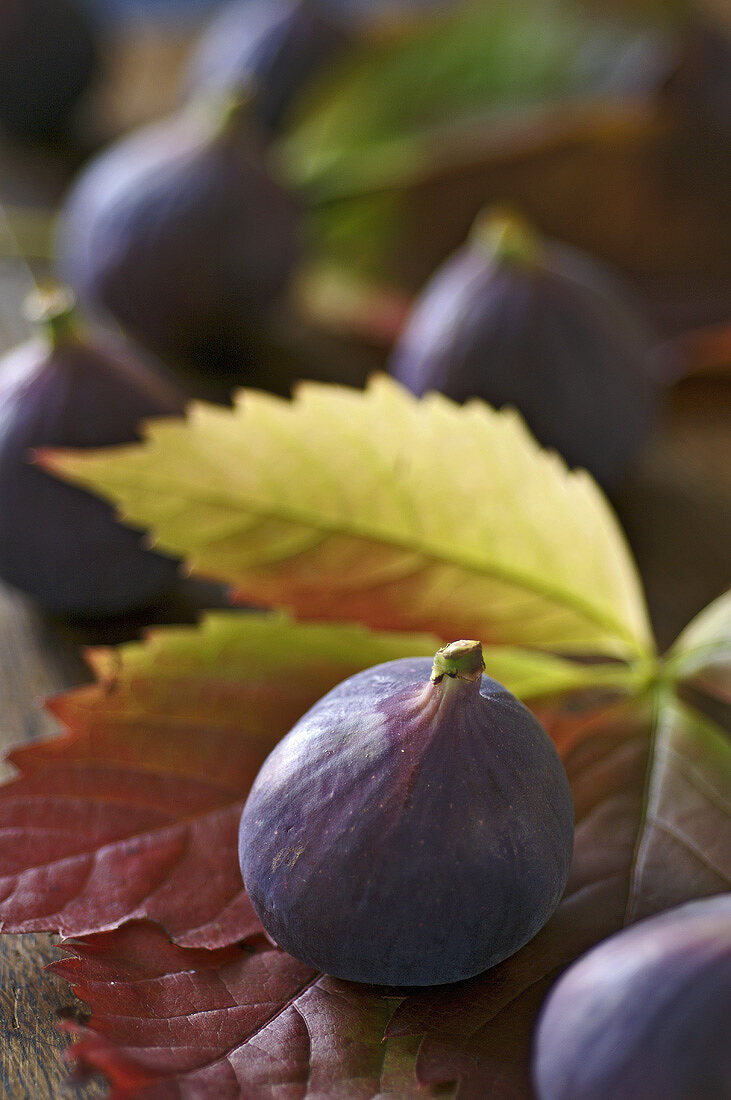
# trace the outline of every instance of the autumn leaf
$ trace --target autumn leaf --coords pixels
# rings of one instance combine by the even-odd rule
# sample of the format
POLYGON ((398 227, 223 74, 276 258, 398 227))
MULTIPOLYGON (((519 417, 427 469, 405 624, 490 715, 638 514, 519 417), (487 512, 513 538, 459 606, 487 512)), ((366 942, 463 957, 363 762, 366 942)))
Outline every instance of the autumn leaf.
POLYGON ((0 928, 7 932, 45 930, 74 935, 112 927, 129 918, 147 916, 158 921, 183 944, 217 946, 238 940, 260 928, 243 890, 235 847, 242 804, 259 767, 272 747, 306 709, 341 679, 369 665, 398 657, 433 653, 438 642, 428 637, 373 635, 357 627, 296 625, 282 615, 224 613, 211 616, 198 628, 156 630, 147 642, 90 655, 100 681, 55 698, 49 707, 67 728, 62 736, 15 750, 9 757, 21 776, 0 788, 0 824, 3 840, 0 862, 0 928))
POLYGON ((173 945, 156 925, 144 922, 62 945, 73 957, 51 965, 51 970, 70 981, 77 994, 94 1008, 88 1027, 66 1023, 66 1029, 81 1037, 71 1052, 84 1068, 103 1068, 113 1086, 113 1098, 134 1097, 146 1100, 216 1096, 216 1100, 269 1100, 274 1094, 292 1100, 312 1096, 337 1100, 413 1100, 449 1096, 454 1092, 421 1088, 414 1075, 415 1041, 408 1039, 383 1040, 383 1032, 399 998, 323 976, 262 942, 252 951, 233 946, 219 951, 194 951, 173 945))
POLYGON ((515 645, 559 652, 645 659, 653 645, 638 575, 618 524, 597 485, 582 471, 569 472, 558 455, 540 449, 514 411, 497 412, 477 400, 461 407, 436 394, 419 401, 390 379, 375 378, 365 393, 317 383, 303 384, 292 401, 246 390, 233 410, 198 404, 187 421, 151 423, 145 444, 99 451, 46 453, 48 468, 115 501, 128 521, 152 529, 160 547, 187 558, 192 569, 235 585, 243 601, 287 607, 300 618, 352 620, 377 628, 431 631, 443 638, 475 637, 487 644, 515 645))
POLYGON ((488 1095, 520 1100, 529 1098, 527 1056, 534 1017, 551 979, 578 955, 628 923, 693 899, 731 889, 731 745, 724 731, 662 690, 644 706, 623 701, 606 709, 563 707, 540 714, 561 753, 570 781, 576 812, 575 852, 569 882, 558 910, 537 937, 512 957, 465 986, 421 993, 402 1002, 386 1031, 389 1036, 424 1036, 417 1060, 418 1079, 433 1084, 461 1077, 459 1100, 477 1100, 488 1095), (510 1038, 513 1059, 505 1056, 506 1036, 510 1038))
POLYGON ((575 957, 628 922, 691 898, 727 890, 731 879, 729 805, 731 798, 731 750, 722 730, 666 695, 642 702, 592 694, 573 697, 540 712, 564 759, 575 803, 577 823, 575 856, 565 897, 546 927, 518 953, 474 980, 402 995, 313 975, 280 952, 246 955, 195 953, 172 947, 159 930, 148 925, 131 926, 68 946, 75 957, 54 967, 93 1009, 87 1027, 71 1026, 81 1038, 73 1053, 88 1070, 103 1069, 115 1085, 114 1097, 133 1096, 152 1100, 203 1095, 204 1082, 210 1082, 211 1095, 255 1100, 280 1087, 286 1096, 397 1097, 452 1095, 452 1082, 458 1080, 458 1100, 527 1100, 530 1094, 526 1069, 534 1019, 551 981, 575 957), (360 1068, 357 1088, 346 1052, 356 1051, 360 1068), (388 1065, 394 1074, 392 1092, 383 1076, 388 1065), (266 1020, 262 1031, 253 1032, 251 1020, 266 1020), (285 1023, 296 1019, 301 1031, 286 1031, 285 1023), (389 1044, 378 1046, 384 1028, 389 1044))

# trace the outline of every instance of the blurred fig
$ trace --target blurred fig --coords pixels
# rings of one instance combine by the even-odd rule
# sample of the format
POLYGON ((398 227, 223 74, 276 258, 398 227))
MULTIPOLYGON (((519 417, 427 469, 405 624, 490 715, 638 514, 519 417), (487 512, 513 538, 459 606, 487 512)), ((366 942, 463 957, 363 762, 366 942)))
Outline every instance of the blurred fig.
POLYGON ((245 804, 240 824, 239 853, 245 888, 265 928, 281 947, 309 965, 346 980, 393 985, 437 985, 471 977, 511 955, 538 932, 558 904, 566 883, 573 849, 574 813, 567 779, 556 750, 539 722, 506 688, 485 675, 480 642, 460 640, 440 649, 434 658, 398 659, 366 670, 340 683, 305 714, 265 761, 245 804))
POLYGON ((76 318, 71 296, 60 290, 42 300, 46 334, 14 348, 0 360, 0 578, 36 597, 48 610, 87 618, 116 614, 147 605, 176 581, 178 562, 141 548, 141 535, 117 523, 110 506, 82 490, 59 480, 32 462, 35 450, 46 447, 82 448, 124 444, 138 439, 138 427, 144 418, 183 415, 186 402, 176 389, 146 366, 128 345, 107 343, 85 332, 76 318))
POLYGON ((537 1028, 532 1073, 538 1100, 726 1100, 731 1094, 731 893, 691 902, 623 930, 582 957, 557 981, 544 1005, 537 1028))
POLYGON ((253 88, 252 111, 264 130, 271 133, 277 130, 292 98, 304 83, 338 54, 348 41, 345 23, 320 0, 235 0, 217 13, 200 40, 191 62, 188 83, 193 94, 236 95, 253 88))
POLYGON ((74 110, 93 77, 98 61, 98 50, 93 26, 83 6, 73 0, 3 0, 0 4, 0 126, 13 137, 34 141, 48 141, 64 137, 72 127, 74 110))
POLYGON ((80 176, 61 213, 58 240, 59 267, 63 278, 74 288, 83 304, 98 316, 109 315, 158 356, 208 371, 238 372, 250 346, 248 332, 261 324, 266 313, 285 288, 297 253, 297 219, 293 202, 269 173, 246 118, 246 104, 236 103, 216 117, 195 109, 137 132, 100 154, 80 176))
POLYGON ((696 16, 687 27, 677 66, 667 82, 666 93, 670 101, 692 125, 706 128, 724 142, 731 134, 731 27, 725 30, 722 26, 696 16))
POLYGON ((437 272, 420 297, 395 348, 390 365, 391 373, 418 396, 435 389, 460 402, 476 396, 498 407, 508 404, 517 407, 542 445, 557 449, 571 465, 585 466, 604 484, 613 484, 628 466, 649 430, 652 418, 657 344, 630 300, 600 263, 584 253, 554 241, 541 241, 525 223, 514 217, 497 213, 479 218, 470 239, 437 272))

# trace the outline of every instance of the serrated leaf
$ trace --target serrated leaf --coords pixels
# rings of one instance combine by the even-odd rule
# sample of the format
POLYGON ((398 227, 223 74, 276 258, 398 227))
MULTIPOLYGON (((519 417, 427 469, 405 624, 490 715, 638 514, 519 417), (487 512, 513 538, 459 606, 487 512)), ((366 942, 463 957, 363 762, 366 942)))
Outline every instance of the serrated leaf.
POLYGON ((388 1035, 424 1035, 417 1062, 418 1078, 431 1084, 462 1077, 458 1100, 496 1095, 509 1100, 529 1100, 527 1056, 534 1017, 550 980, 583 951, 630 922, 696 898, 731 889, 731 743, 719 727, 663 691, 649 713, 623 702, 607 711, 560 709, 541 714, 559 749, 567 769, 576 809, 575 854, 568 886, 558 910, 538 936, 514 956, 463 987, 417 994, 400 1004, 388 1029, 388 1035))
POLYGON ((399 998, 384 998, 374 991, 321 976, 277 950, 261 945, 253 954, 234 947, 215 952, 184 949, 170 944, 160 929, 150 923, 136 923, 113 932, 62 945, 73 956, 51 965, 51 970, 70 981, 78 995, 94 1007, 89 1028, 67 1023, 66 1029, 80 1037, 71 1052, 84 1068, 103 1068, 113 1086, 114 1099, 160 1100, 207 1097, 219 1100, 268 1100, 274 1096, 297 1100, 315 1096, 323 1100, 416 1100, 454 1093, 421 1088, 414 1074, 415 1043, 408 1039, 383 1040, 384 1029, 399 998))
POLYGON ((287 607, 301 618, 354 620, 376 628, 432 631, 445 639, 471 635, 488 644, 522 645, 561 652, 606 654, 625 658, 650 652, 652 641, 638 576, 617 521, 597 486, 584 471, 569 472, 558 456, 540 449, 513 410, 497 412, 477 400, 461 407, 434 393, 420 402, 387 377, 374 378, 365 393, 316 383, 301 385, 293 402, 246 390, 233 410, 198 404, 187 422, 151 423, 145 444, 96 452, 45 454, 46 464, 56 472, 115 501, 128 521, 153 529, 160 546, 188 558, 191 568, 234 584, 243 600, 287 607))
POLYGON ((240 939, 259 927, 242 886, 236 851, 238 824, 244 797, 269 750, 307 708, 344 677, 380 661, 435 651, 435 638, 373 635, 357 627, 296 625, 282 615, 227 613, 211 615, 200 628, 161 629, 148 642, 91 654, 101 682, 59 696, 50 707, 67 728, 63 736, 18 749, 9 756, 22 775, 0 789, 0 928, 5 931, 49 930, 73 936, 116 925, 130 918, 148 916, 162 923, 180 942, 213 947, 240 939))
POLYGON ((727 890, 731 882, 730 852, 731 748, 721 729, 663 693, 654 704, 592 695, 573 697, 540 713, 564 758, 575 803, 577 823, 575 854, 567 891, 556 913, 538 936, 510 959, 475 979, 452 986, 423 990, 396 1001, 389 993, 307 974, 304 993, 300 966, 278 951, 234 959, 230 954, 196 953, 171 947, 157 930, 144 926, 91 937, 71 949, 77 958, 56 967, 92 1007, 93 1016, 74 1051, 88 1070, 103 1069, 115 1084, 114 1096, 158 1100, 205 1095, 204 1084, 227 1100, 267 1098, 278 1088, 291 1098, 417 1097, 459 1081, 458 1100, 529 1100, 528 1054, 533 1023, 541 1001, 556 974, 586 949, 630 921, 695 897, 727 890), (251 1018, 275 1022, 261 1026, 254 1039, 251 1018), (389 1044, 378 1044, 384 1027, 389 1044))

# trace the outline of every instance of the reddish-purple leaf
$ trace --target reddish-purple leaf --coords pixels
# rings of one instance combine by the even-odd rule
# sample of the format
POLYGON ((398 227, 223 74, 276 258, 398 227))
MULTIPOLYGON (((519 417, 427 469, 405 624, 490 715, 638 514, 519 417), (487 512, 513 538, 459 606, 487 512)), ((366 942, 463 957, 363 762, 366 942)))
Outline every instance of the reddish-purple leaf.
MULTIPOLYGON (((151 1036, 137 1022, 128 1034, 129 991, 124 983, 139 977, 134 959, 143 958, 147 975, 157 976, 159 932, 152 953, 132 950, 129 930, 90 938, 74 949, 78 961, 57 967, 91 1005, 94 1014, 75 1053, 88 1068, 102 1068, 115 1083, 118 1097, 139 1096, 151 1100, 190 1100, 205 1097, 356 1097, 431 1095, 428 1089, 451 1089, 457 1079, 459 1100, 525 1100, 530 1094, 527 1069, 532 1026, 540 1003, 554 976, 578 955, 628 921, 692 897, 727 889, 731 878, 728 797, 731 786, 731 749, 721 729, 668 695, 644 703, 577 696, 541 713, 566 762, 576 806, 577 830, 575 856, 567 892, 557 912, 538 936, 510 959, 469 982, 415 993, 398 1003, 374 990, 322 978, 297 997, 293 1014, 291 996, 282 996, 274 1046, 267 1046, 268 1068, 262 1068, 260 1037, 226 1054, 226 1092, 222 1092, 219 1061, 171 1080, 169 1074, 176 1068, 178 1041, 171 1030, 172 1053, 160 1041, 160 1014, 170 1009, 153 997, 146 982, 135 989, 143 994, 145 1014, 156 1017, 151 1036), (382 1025, 398 1056, 389 1088, 372 1076, 378 1030, 382 1025), (364 1091, 358 1092, 342 1048, 345 1031, 367 1066, 358 1077, 364 1091), (169 1075, 137 1091, 129 1083, 155 1066, 169 1075), (310 1093, 298 1077, 305 1038, 308 1042, 306 1075, 310 1093), (280 1077, 283 1045, 287 1047, 287 1078, 280 1077), (294 1015, 304 1019, 304 1031, 296 1031, 294 1015), (293 1029, 280 1041, 285 1023, 293 1029), (123 984, 107 984, 118 974, 123 984), (416 1080, 427 1092, 414 1092, 416 1080)), ((204 953, 202 967, 189 951, 187 979, 198 1004, 209 1004, 212 954, 204 953)), ((295 965, 279 952, 268 952, 280 968, 295 965)), ((175 1014, 204 1011, 181 1000, 175 1014)), ((246 957, 241 966, 262 966, 256 955, 246 957)))
POLYGON ((460 1076, 459 1100, 495 1095, 506 1100, 523 1100, 530 1095, 526 1060, 535 1013, 551 978, 583 951, 629 922, 696 897, 726 891, 731 885, 731 748, 719 727, 668 697, 655 699, 652 710, 637 704, 617 703, 610 707, 546 710, 540 715, 560 749, 570 779, 576 812, 576 844, 569 884, 557 912, 537 937, 511 958, 472 981, 440 991, 427 991, 407 998, 396 1011, 386 1033, 390 1036, 424 1035, 417 1062, 417 1075, 425 1082, 448 1081, 460 1076))
POLYGON ((235 946, 216 951, 185 949, 172 944, 158 926, 138 921, 111 932, 63 944, 72 957, 53 964, 51 969, 71 982, 76 992, 93 1007, 93 1015, 86 1026, 67 1020, 63 1026, 78 1038, 71 1052, 82 1069, 103 1069, 112 1084, 114 1100, 135 1096, 143 1100, 272 1100, 302 1100, 306 1096, 329 1100, 372 1100, 390 1097, 406 1100, 451 1094, 421 1087, 414 1076, 415 1043, 408 1039, 383 1040, 384 1029, 399 998, 383 996, 379 991, 324 977, 260 940, 248 950, 235 946))
POLYGON ((241 939, 261 929, 243 889, 235 848, 242 803, 261 763, 275 743, 310 705, 342 678, 378 661, 435 649, 423 636, 376 635, 355 627, 328 628, 293 624, 286 616, 227 614, 212 615, 201 627, 159 631, 145 644, 126 647, 118 654, 102 652, 91 656, 101 682, 58 697, 50 707, 68 730, 58 738, 19 749, 9 756, 22 775, 0 789, 0 930, 16 932, 44 930, 79 936, 143 916, 156 920, 179 942, 192 946, 218 947, 241 939))

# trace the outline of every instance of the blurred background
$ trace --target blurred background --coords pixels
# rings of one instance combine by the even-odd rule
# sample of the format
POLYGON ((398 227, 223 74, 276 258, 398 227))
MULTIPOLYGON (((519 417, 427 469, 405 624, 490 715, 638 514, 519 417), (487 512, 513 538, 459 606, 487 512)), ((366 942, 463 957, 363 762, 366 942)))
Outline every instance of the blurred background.
MULTIPOLYGON (((390 370, 416 393, 438 388, 459 401, 474 396, 519 407, 540 440, 596 474, 618 512, 642 571, 660 643, 667 646, 691 616, 728 586, 731 525, 731 9, 726 0, 630 0, 610 4, 595 0, 441 0, 235 0, 4 0, 0 6, 0 380, 0 417, 9 422, 18 397, 16 347, 39 328, 46 334, 24 370, 37 372, 63 357, 70 296, 23 308, 28 291, 53 279, 71 285, 78 302, 75 324, 99 356, 127 356, 185 395, 226 402, 235 386, 250 385, 285 394, 299 377, 359 385, 375 370, 390 370)), ((102 608, 90 601, 57 601, 22 577, 0 552, 0 570, 79 640, 120 640, 151 620, 183 618, 223 594, 184 582, 102 608)), ((55 404, 54 438, 23 436, 23 446, 85 444, 87 437, 55 404)), ((0 506, 24 508, 5 488, 11 432, 6 423, 0 447, 0 506)), ((109 440, 101 426, 91 444, 122 441, 111 386, 109 440)), ((97 401, 87 414, 102 426, 107 415, 97 401)), ((83 412, 87 384, 69 400, 83 412)), ((29 513, 25 527, 47 522, 29 513)))

